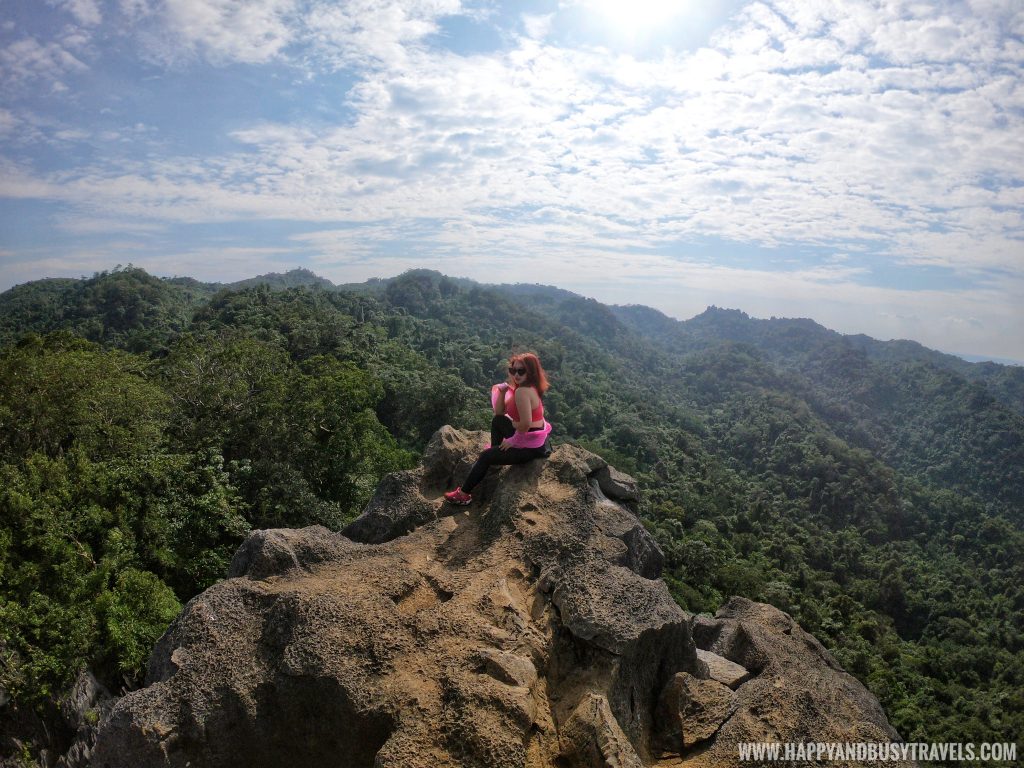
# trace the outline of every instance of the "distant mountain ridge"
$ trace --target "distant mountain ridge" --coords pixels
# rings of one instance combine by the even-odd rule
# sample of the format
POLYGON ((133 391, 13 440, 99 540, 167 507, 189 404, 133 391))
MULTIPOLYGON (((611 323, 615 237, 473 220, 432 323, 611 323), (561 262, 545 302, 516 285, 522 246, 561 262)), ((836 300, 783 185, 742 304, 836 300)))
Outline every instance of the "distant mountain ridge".
POLYGON ((612 307, 612 311, 623 322, 636 331, 657 339, 679 353, 689 353, 722 341, 749 344, 768 354, 773 361, 791 368, 800 368, 817 352, 830 345, 838 345, 855 352, 863 353, 865 360, 884 362, 923 363, 955 373, 972 381, 986 384, 1000 401, 1019 413, 1024 413, 1024 367, 1002 365, 988 361, 971 363, 959 357, 934 350, 910 340, 880 341, 862 334, 844 335, 824 327, 810 319, 771 318, 767 320, 753 319, 740 310, 711 307, 690 320, 678 321, 648 307, 631 305, 612 307))
MULTIPOLYGON (((706 335, 717 340, 729 339, 751 343, 764 337, 765 333, 752 330, 760 324, 783 324, 826 332, 834 338, 845 338, 852 344, 861 346, 874 357, 911 357, 955 370, 963 375, 980 380, 994 378, 1000 375, 999 368, 1020 366, 1024 364, 1010 359, 993 360, 983 356, 950 354, 928 348, 912 340, 878 340, 862 334, 846 335, 830 330, 810 319, 802 318, 772 318, 766 321, 752 318, 741 310, 710 306, 702 313, 688 320, 677 320, 658 310, 642 305, 603 305, 623 322, 637 330, 667 339, 675 329, 682 328, 698 337, 706 335)), ((237 291, 264 285, 274 290, 304 287, 338 291, 381 292, 396 278, 375 278, 359 283, 337 284, 305 268, 296 268, 280 273, 274 272, 228 283, 204 282, 188 277, 159 278, 130 266, 96 274, 91 278, 46 278, 17 285, 0 294, 0 333, 4 328, 3 319, 15 315, 28 296, 38 299, 45 295, 50 303, 57 299, 74 301, 77 291, 99 279, 105 279, 112 275, 129 276, 133 282, 151 285, 163 284, 182 290, 187 298, 195 296, 206 298, 221 290, 237 291)), ((465 278, 451 278, 433 270, 409 270, 404 276, 419 275, 441 277, 464 287, 477 285, 509 295, 530 297, 535 303, 552 306, 569 299, 600 303, 564 289, 538 284, 481 284, 465 278)), ((19 317, 21 323, 33 324, 31 318, 19 317)), ((1019 380, 1024 382, 1024 371, 1019 380)))

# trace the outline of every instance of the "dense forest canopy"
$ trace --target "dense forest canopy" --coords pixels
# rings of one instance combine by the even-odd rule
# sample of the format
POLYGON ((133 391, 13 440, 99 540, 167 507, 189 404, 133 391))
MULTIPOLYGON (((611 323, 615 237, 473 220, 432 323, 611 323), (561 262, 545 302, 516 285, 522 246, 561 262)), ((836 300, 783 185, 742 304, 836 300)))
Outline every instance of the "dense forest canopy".
POLYGON ((713 611, 731 594, 771 603, 790 613, 878 696, 896 728, 909 741, 1014 742, 1024 727, 1024 368, 969 363, 913 344, 843 336, 807 320, 755 320, 738 311, 714 309, 683 323, 644 307, 613 307, 544 286, 485 286, 425 271, 340 288, 304 270, 226 286, 158 279, 130 266, 81 280, 44 280, 0 294, 0 695, 0 718, 7 727, 27 709, 45 713, 85 665, 114 689, 139 684, 150 647, 187 600, 224 575, 234 549, 251 528, 320 524, 337 529, 358 514, 383 474, 413 465, 430 435, 443 424, 482 429, 488 423, 485 389, 500 377, 509 350, 536 350, 549 370, 553 387, 544 405, 557 437, 592 449, 640 480, 645 493, 641 514, 667 555, 666 580, 680 605, 692 611, 713 611))

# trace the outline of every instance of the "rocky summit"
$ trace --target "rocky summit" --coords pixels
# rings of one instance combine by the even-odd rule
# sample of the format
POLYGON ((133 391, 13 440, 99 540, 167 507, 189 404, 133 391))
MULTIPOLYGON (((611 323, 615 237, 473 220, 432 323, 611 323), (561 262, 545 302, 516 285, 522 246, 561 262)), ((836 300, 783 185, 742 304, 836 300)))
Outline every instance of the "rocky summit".
POLYGON ((441 494, 461 482, 488 437, 445 427, 433 436, 419 468, 387 476, 362 515, 340 534, 320 528, 254 531, 236 553, 228 578, 192 600, 160 640, 150 659, 146 687, 122 697, 102 723, 91 762, 105 768, 172 766, 444 768, 706 766, 739 765, 738 745, 744 742, 889 742, 899 740, 876 700, 791 618, 773 607, 734 597, 714 618, 688 615, 674 602, 659 576, 663 555, 636 516, 637 483, 578 446, 558 446, 549 459, 492 472, 468 508, 447 506, 441 494))

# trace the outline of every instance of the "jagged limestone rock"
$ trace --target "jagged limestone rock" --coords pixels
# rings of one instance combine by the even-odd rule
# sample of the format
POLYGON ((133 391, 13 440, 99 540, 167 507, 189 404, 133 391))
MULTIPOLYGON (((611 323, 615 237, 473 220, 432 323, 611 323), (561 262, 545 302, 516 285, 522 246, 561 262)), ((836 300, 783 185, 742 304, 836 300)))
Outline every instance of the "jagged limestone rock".
MULTIPOLYGON (((694 621, 693 632, 698 647, 712 652, 749 670, 750 678, 736 687, 734 711, 718 730, 709 746, 701 750, 689 764, 695 768, 735 763, 738 743, 763 741, 782 742, 899 742, 898 735, 888 722, 877 700, 855 678, 843 671, 836 661, 816 639, 802 630, 790 616, 772 606, 734 597, 712 618, 700 617, 694 621)), ((861 768, 855 763, 834 760, 830 765, 846 768, 861 768)))
POLYGON ((483 671, 505 684, 526 689, 531 688, 536 681, 538 676, 536 668, 530 658, 526 656, 490 648, 480 649, 479 656, 483 671))
POLYGON ((87 768, 91 763, 91 758, 97 735, 98 725, 101 719, 113 706, 115 699, 87 668, 78 672, 75 682, 67 696, 58 701, 59 710, 66 726, 75 733, 70 748, 56 761, 56 768, 87 768))
MULTIPOLYGON (((595 476, 590 482, 592 490, 603 510, 601 523, 602 531, 615 545, 609 549, 608 560, 624 566, 649 579, 655 579, 660 576, 664 563, 664 555, 632 510, 625 507, 622 500, 615 500, 607 496, 595 476)), ((615 473, 622 478, 627 478, 635 487, 635 481, 620 473, 615 473)))
POLYGON ((561 734, 563 746, 561 755, 570 765, 579 768, 643 768, 643 764, 613 715, 605 697, 595 693, 587 693, 563 726, 561 734))
POLYGON ((713 679, 698 679, 684 671, 676 674, 663 691, 658 709, 659 721, 659 737, 666 750, 681 752, 713 737, 732 713, 735 706, 735 695, 730 688, 713 679))
POLYGON ((708 677, 732 689, 736 688, 750 678, 750 673, 746 668, 712 652, 697 648, 698 659, 704 663, 708 670, 708 677))
POLYGON ((236 552, 229 567, 229 578, 246 575, 252 578, 262 578, 285 574, 292 570, 308 570, 321 563, 334 559, 344 551, 352 548, 353 544, 322 526, 312 526, 302 529, 288 529, 256 530, 251 533, 236 552))
POLYGON ((367 543, 382 543, 408 533, 417 527, 436 518, 438 512, 437 505, 426 500, 418 491, 424 473, 421 468, 387 475, 380 483, 367 507, 360 516, 342 531, 345 536, 355 541, 367 543))
POLYGON ((606 496, 617 501, 625 503, 634 503, 640 500, 639 486, 634 478, 608 465, 595 469, 594 476, 598 485, 606 496))
MULTIPOLYGON (((553 768, 565 759, 578 765, 656 765, 660 759, 658 701, 679 672, 705 679, 708 667, 697 657, 689 616, 678 608, 659 579, 661 552, 632 512, 635 482, 612 471, 600 457, 574 446, 559 446, 549 460, 500 469, 483 482, 468 509, 445 505, 440 494, 460 483, 487 436, 445 428, 434 434, 420 468, 390 476, 345 537, 322 528, 253 532, 236 554, 228 578, 192 600, 153 649, 145 688, 122 697, 101 727, 92 763, 97 768, 219 766, 282 768, 305 765, 375 768, 553 768)), ((773 614, 764 635, 740 616, 725 615, 697 622, 707 649, 746 666, 755 674, 781 675, 771 663, 770 635, 778 628, 773 614)), ((849 722, 875 723, 878 737, 893 737, 881 711, 862 689, 840 708, 849 722)), ((744 692, 759 682, 757 676, 736 691, 737 710, 701 748, 733 745, 730 724, 757 720, 759 712, 742 710, 744 692)), ((812 700, 792 725, 804 740, 829 740, 837 731, 820 729, 812 700)), ((841 674, 829 666, 821 674, 841 674)))

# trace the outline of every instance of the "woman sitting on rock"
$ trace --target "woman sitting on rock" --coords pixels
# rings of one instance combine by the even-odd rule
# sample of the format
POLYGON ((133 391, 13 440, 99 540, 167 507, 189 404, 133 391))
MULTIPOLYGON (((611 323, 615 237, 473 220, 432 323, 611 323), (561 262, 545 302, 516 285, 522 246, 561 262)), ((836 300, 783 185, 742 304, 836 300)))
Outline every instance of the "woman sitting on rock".
POLYGON ((510 356, 507 381, 493 386, 491 392, 492 407, 494 414, 491 424, 491 444, 482 453, 471 469, 463 485, 445 494, 445 499, 454 504, 467 505, 472 501, 471 492, 483 478, 490 466, 519 464, 547 456, 546 443, 552 427, 544 418, 542 397, 549 387, 545 373, 536 354, 526 353, 510 356))

